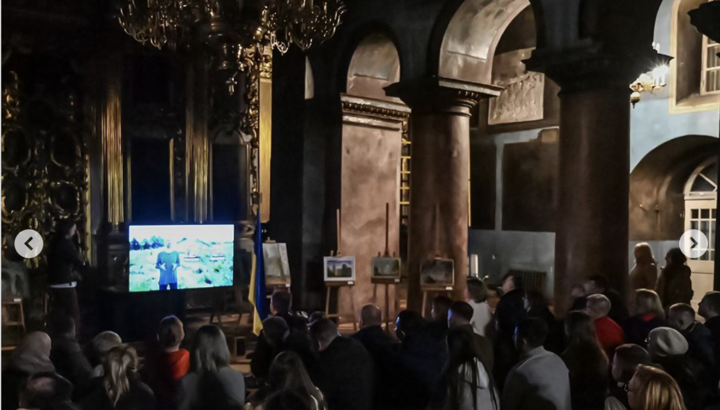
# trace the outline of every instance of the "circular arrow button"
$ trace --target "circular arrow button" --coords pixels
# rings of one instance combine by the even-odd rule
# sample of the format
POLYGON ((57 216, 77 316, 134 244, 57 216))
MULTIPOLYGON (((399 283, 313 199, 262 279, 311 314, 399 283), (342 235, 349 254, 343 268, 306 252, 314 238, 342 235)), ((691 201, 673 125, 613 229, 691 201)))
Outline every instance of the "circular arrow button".
POLYGON ((697 259, 703 256, 707 252, 709 244, 707 236, 702 232, 698 230, 687 230, 682 236, 679 241, 679 247, 685 256, 691 259, 697 259))
POLYGON ((30 229, 26 229, 17 234, 15 238, 14 247, 18 254, 24 258, 29 259, 37 257, 41 252, 43 248, 44 242, 41 236, 37 231, 30 229))

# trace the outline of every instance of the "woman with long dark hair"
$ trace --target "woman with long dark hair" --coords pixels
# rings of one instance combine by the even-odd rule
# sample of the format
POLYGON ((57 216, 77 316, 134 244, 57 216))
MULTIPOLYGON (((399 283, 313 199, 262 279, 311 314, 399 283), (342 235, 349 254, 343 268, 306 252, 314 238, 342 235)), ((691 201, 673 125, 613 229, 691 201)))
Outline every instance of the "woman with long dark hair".
POLYGON ((672 248, 665 256, 666 264, 661 273, 657 286, 657 292, 662 302, 664 309, 674 304, 679 303, 690 304, 693 294, 690 268, 686 265, 687 259, 679 248, 672 248))
POLYGON ((447 371, 448 393, 447 408, 454 410, 499 410, 496 386, 491 372, 487 371, 482 359, 482 354, 475 342, 475 335, 467 329, 454 329, 449 331, 447 340, 449 352, 449 358, 447 371))
POLYGON ((565 321, 565 332, 568 339, 567 347, 562 358, 569 370, 572 406, 573 409, 595 410, 603 410, 608 388, 608 374, 609 364, 608 359, 597 339, 594 323, 590 316, 582 312, 574 311, 567 314, 565 321))
POLYGON ((245 383, 243 374, 230 368, 230 354, 224 333, 219 327, 212 325, 204 325, 196 332, 191 349, 190 364, 190 372, 180 380, 179 410, 201 410, 205 409, 222 410, 236 410, 242 408, 245 401, 245 383))
POLYGON ((113 348, 109 351, 103 362, 104 374, 96 389, 84 400, 79 405, 84 410, 150 410, 155 409, 155 401, 153 392, 147 385, 143 383, 137 373, 138 363, 138 356, 134 348, 128 345, 124 345, 113 348))
MULTIPOLYGON (((268 401, 270 397, 281 395, 285 396, 292 395, 296 401, 300 401, 303 408, 314 410, 326 410, 327 408, 324 397, 320 391, 313 383, 299 355, 293 352, 287 351, 277 355, 272 364, 269 370, 268 379, 268 384, 259 390, 255 397, 250 400, 251 403, 260 403, 254 407, 255 410, 265 410, 268 406, 268 401)), ((254 408, 248 405, 246 408, 254 408)))

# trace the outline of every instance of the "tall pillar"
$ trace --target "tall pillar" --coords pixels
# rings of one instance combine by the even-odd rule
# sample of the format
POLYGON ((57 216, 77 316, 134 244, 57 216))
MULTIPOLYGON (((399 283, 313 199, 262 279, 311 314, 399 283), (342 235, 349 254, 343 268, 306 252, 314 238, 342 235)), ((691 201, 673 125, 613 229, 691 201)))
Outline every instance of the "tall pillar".
POLYGON ((419 272, 423 260, 439 257, 453 259, 455 270, 455 284, 452 297, 463 300, 468 270, 468 256, 467 252, 468 222, 469 134, 471 110, 483 95, 497 96, 501 89, 493 86, 484 86, 451 80, 434 78, 421 81, 395 83, 387 89, 389 95, 399 96, 412 110, 411 117, 413 153, 413 165, 411 181, 411 188, 408 266, 408 308, 419 311, 422 300, 419 272))
POLYGON ((564 301, 572 285, 581 282, 591 275, 602 274, 608 277, 612 286, 624 295, 627 289, 628 248, 630 115, 628 82, 623 80, 616 86, 607 85, 606 89, 593 89, 585 90, 569 87, 560 94, 561 112, 559 146, 559 197, 555 252, 555 289, 556 301, 564 301))
POLYGON ((569 306, 568 296, 571 286, 595 274, 607 275, 611 286, 625 296, 628 274, 628 245, 630 122, 629 84, 642 73, 650 71, 659 59, 652 47, 654 22, 661 0, 607 0, 587 3, 587 7, 568 7, 567 2, 556 0, 531 0, 537 24, 538 47, 525 63, 529 70, 543 72, 561 87, 560 98, 561 103, 559 173, 558 185, 559 199, 555 249, 555 309, 562 315, 569 306))

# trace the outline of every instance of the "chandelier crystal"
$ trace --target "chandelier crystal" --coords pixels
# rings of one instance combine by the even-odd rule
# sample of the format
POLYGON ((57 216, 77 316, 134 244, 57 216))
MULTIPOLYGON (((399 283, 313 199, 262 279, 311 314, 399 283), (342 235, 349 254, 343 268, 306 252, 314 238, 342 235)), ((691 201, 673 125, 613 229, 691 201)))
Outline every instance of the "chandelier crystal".
POLYGON ((174 51, 182 45, 192 45, 196 43, 205 43, 216 48, 218 52, 228 53, 227 45, 231 46, 230 52, 241 53, 241 49, 257 45, 270 46, 285 54, 293 43, 305 51, 315 44, 320 44, 333 36, 346 9, 341 0, 156 0, 119 0, 119 22, 124 31, 140 43, 149 43, 158 49, 167 48, 174 51))

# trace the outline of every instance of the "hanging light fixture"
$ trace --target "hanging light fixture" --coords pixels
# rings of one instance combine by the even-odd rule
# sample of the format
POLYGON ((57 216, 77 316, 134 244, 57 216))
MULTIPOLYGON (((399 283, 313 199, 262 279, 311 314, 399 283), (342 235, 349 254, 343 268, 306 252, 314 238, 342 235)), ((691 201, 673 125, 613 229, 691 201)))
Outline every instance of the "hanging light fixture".
POLYGON ((126 33, 143 44, 148 42, 157 49, 168 48, 174 51, 180 45, 195 42, 214 42, 221 39, 236 46, 247 47, 258 43, 272 46, 282 53, 287 52, 292 43, 305 51, 313 45, 321 43, 333 36, 346 9, 341 0, 259 0, 255 1, 241 0, 119 0, 119 23, 126 33))
POLYGON ((666 55, 660 54, 660 43, 653 43, 653 47, 657 53, 658 60, 656 62, 655 66, 649 71, 640 75, 629 87, 632 91, 630 99, 633 109, 641 98, 641 93, 646 92, 654 93, 654 92, 662 90, 666 85, 666 79, 669 68, 669 64, 672 59, 672 57, 666 55))

